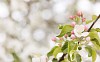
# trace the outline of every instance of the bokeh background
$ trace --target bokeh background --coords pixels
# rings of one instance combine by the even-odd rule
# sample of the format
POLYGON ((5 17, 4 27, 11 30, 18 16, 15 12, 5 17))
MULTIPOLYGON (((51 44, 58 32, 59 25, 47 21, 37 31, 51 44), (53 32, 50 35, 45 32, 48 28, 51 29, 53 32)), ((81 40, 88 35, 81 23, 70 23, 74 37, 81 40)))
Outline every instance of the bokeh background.
MULTIPOLYGON (((13 62, 14 59, 17 55, 21 60, 23 62, 31 62, 31 58, 34 57, 38 57, 44 55, 54 46, 54 42, 51 41, 51 38, 59 34, 58 26, 60 24, 68 24, 72 21, 69 21, 69 16, 74 14, 78 11, 82 11, 83 12, 85 17, 89 19, 91 19, 91 17, 93 14, 98 15, 100 14, 100 0, 0 0, 0 62, 13 62)), ((91 62, 88 58, 84 58, 84 62, 91 62)), ((97 24, 95 26, 100 28, 100 19, 97 24)), ((99 62, 100 60, 99 51, 98 53, 97 62, 99 62)), ((83 52, 84 57, 86 56, 84 52, 83 52)))

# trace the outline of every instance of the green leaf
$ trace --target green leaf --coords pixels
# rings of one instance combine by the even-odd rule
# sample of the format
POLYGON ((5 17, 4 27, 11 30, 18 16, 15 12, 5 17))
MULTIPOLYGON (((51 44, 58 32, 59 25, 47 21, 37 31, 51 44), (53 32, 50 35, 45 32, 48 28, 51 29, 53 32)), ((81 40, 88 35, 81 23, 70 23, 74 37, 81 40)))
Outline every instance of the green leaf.
POLYGON ((75 59, 74 58, 74 56, 75 50, 71 50, 70 53, 71 60, 75 59))
POLYGON ((71 50, 76 50, 77 48, 77 44, 73 42, 75 41, 70 41, 69 43, 68 41, 68 52, 69 54, 71 50))
POLYGON ((61 29, 63 28, 63 25, 59 25, 58 28, 61 29))
POLYGON ((90 46, 86 46, 85 49, 88 53, 88 57, 91 57, 92 55, 92 47, 90 46))
POLYGON ((51 51, 47 53, 48 58, 49 57, 52 56, 55 49, 59 47, 58 46, 54 46, 56 47, 53 47, 51 51))
POLYGON ((92 20, 86 20, 86 24, 88 24, 94 21, 92 20))
POLYGON ((58 62, 56 58, 53 58, 52 62, 58 62))
POLYGON ((92 20, 96 20, 97 16, 95 15, 93 15, 92 18, 92 20))
POLYGON ((88 57, 91 57, 92 55, 92 62, 95 62, 96 58, 96 52, 93 47, 89 46, 86 46, 85 48, 88 53, 88 57))
POLYGON ((97 49, 100 49, 100 39, 97 32, 95 31, 91 32, 90 31, 89 35, 91 39, 91 41, 97 49))
POLYGON ((13 58, 14 56, 14 61, 12 62, 21 62, 20 59, 14 51, 12 54, 13 58))
POLYGON ((80 54, 77 53, 76 56, 76 60, 77 62, 81 62, 82 60, 80 54))
POLYGON ((93 28, 92 27, 91 32, 95 31, 100 32, 100 28, 93 28))
POLYGON ((67 25, 63 26, 61 33, 56 37, 61 37, 65 35, 67 33, 72 31, 73 27, 70 25, 67 25))
POLYGON ((71 58, 69 53, 68 56, 68 60, 71 61, 71 58))
POLYGON ((66 41, 62 47, 61 50, 65 53, 69 52, 68 51, 68 41, 66 41))
POLYGON ((61 47, 57 47, 54 51, 53 54, 55 58, 60 51, 61 53, 61 47))
POLYGON ((93 48, 92 50, 92 62, 95 62, 96 58, 96 52, 93 48))
POLYGON ((92 16, 92 20, 86 20, 86 24, 88 24, 94 21, 94 19, 95 21, 97 17, 98 16, 94 15, 92 16))

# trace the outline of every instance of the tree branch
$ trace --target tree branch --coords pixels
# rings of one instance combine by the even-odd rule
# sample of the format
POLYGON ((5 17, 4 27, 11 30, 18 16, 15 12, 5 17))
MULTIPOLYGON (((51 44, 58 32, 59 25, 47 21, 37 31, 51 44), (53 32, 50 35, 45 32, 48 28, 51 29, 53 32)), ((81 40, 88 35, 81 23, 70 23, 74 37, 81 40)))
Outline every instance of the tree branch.
MULTIPOLYGON (((100 13, 99 15, 96 19, 92 24, 88 30, 86 31, 89 32, 90 32, 91 29, 100 17, 100 13)), ((64 53, 58 62, 60 62, 64 60, 64 57, 68 54, 66 53, 65 55, 64 53)))
POLYGON ((100 13, 99 15, 96 19, 92 24, 88 30, 87 32, 89 32, 94 25, 100 17, 100 13))

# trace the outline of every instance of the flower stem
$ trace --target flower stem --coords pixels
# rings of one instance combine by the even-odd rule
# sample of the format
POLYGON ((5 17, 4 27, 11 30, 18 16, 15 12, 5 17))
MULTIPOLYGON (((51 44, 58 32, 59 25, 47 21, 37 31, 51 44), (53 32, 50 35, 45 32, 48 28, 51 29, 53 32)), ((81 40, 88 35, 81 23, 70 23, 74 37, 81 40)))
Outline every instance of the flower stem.
MULTIPOLYGON (((100 13, 99 15, 96 19, 92 24, 88 30, 86 31, 89 32, 90 32, 91 29, 100 17, 100 13)), ((64 60, 64 57, 68 54, 66 53, 65 55, 64 53, 58 62, 60 62, 64 60)))

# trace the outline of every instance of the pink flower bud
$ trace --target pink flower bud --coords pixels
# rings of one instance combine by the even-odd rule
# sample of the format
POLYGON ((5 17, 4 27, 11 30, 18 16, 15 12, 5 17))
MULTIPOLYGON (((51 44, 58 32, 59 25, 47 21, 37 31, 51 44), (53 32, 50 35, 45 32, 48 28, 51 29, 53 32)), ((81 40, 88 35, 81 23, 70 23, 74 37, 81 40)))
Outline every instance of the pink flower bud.
POLYGON ((83 13, 80 11, 78 11, 77 14, 80 18, 80 16, 83 17, 83 13))
POLYGON ((75 39, 76 37, 73 33, 71 36, 71 39, 75 39))
POLYGON ((85 22, 86 20, 86 18, 82 18, 82 22, 85 22))
POLYGON ((73 20, 75 17, 76 16, 70 16, 69 18, 73 20))
POLYGON ((53 37, 51 40, 55 42, 57 40, 56 37, 53 37))
POLYGON ((71 25, 73 28, 76 24, 76 22, 72 22, 71 25))
POLYGON ((69 36, 66 34, 63 36, 66 38, 69 36))
POLYGON ((71 34, 74 34, 74 30, 73 31, 72 29, 71 34))
POLYGON ((84 30, 87 31, 88 30, 88 26, 86 25, 84 25, 84 30))

